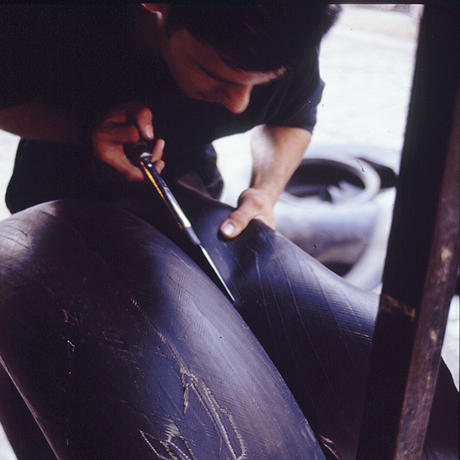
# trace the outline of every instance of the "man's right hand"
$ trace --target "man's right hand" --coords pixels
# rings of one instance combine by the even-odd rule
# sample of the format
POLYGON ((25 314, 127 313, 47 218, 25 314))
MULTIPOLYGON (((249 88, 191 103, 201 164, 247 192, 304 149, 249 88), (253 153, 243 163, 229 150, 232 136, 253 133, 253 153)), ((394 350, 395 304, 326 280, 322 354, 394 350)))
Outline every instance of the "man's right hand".
MULTIPOLYGON (((145 140, 150 141, 154 139, 154 133, 152 121, 152 114, 151 110, 137 102, 130 102, 118 106, 110 110, 103 121, 96 126, 92 134, 92 141, 93 153, 101 160, 114 168, 130 181, 138 181, 144 179, 143 173, 135 166, 131 162, 125 154, 125 148, 145 140)), ((164 146, 164 141, 160 139, 156 143, 152 153, 151 161, 160 173, 163 168, 165 163, 161 160, 164 146)))

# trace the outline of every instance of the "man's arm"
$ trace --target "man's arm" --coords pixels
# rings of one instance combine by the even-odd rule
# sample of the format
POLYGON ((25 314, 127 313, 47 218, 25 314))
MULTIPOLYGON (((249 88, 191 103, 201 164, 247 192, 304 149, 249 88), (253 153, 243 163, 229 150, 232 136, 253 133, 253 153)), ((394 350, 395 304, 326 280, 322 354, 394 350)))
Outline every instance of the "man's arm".
POLYGON ((55 142, 70 144, 78 144, 81 139, 81 126, 73 116, 63 110, 50 106, 35 102, 13 106, 0 109, 0 129, 1 129, 24 138, 36 140, 55 142))
POLYGON ((286 127, 270 127, 263 125, 254 129, 252 135, 251 149, 253 158, 253 172, 250 187, 240 195, 238 207, 221 226, 221 231, 223 235, 229 238, 235 237, 243 231, 252 219, 258 219, 275 229, 274 206, 285 186, 300 163, 303 153, 310 143, 311 133, 305 129, 286 127))
MULTIPOLYGON (((110 110, 101 121, 91 128, 90 132, 85 132, 83 125, 78 119, 68 112, 56 107, 38 102, 33 102, 28 104, 18 105, 0 109, 0 129, 27 139, 78 145, 84 144, 90 141, 87 136, 91 136, 92 147, 94 155, 117 170, 129 180, 144 180, 142 172, 129 161, 124 152, 124 146, 134 144, 143 139, 152 140, 154 136, 151 110, 136 102, 128 103, 116 107, 110 110)), ((152 152, 152 159, 159 173, 165 164, 161 161, 164 142, 156 143, 152 152)))

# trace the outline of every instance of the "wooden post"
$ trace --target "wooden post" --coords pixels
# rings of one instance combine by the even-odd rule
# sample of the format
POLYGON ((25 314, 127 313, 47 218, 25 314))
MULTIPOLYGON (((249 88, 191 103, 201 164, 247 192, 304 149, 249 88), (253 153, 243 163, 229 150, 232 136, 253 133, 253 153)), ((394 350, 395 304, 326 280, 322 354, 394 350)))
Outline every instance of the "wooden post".
POLYGON ((459 166, 460 110, 459 67, 460 61, 458 29, 460 8, 454 5, 436 6, 430 4, 426 6, 421 27, 413 87, 393 220, 384 272, 382 294, 374 335, 369 379, 357 458, 363 460, 418 459, 421 455, 441 358, 441 352, 450 302, 454 291, 458 269, 459 209, 459 166))

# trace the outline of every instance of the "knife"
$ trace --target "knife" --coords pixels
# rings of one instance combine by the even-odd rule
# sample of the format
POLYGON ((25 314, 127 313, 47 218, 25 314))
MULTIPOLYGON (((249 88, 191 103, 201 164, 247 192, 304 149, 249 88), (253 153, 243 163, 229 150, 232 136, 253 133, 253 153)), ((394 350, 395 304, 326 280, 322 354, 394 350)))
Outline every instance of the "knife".
POLYGON ((190 222, 171 191, 150 160, 151 156, 147 145, 143 144, 138 144, 130 155, 130 157, 136 156, 137 158, 134 162, 142 171, 147 179, 154 187, 158 194, 166 205, 177 225, 190 242, 198 251, 205 263, 208 269, 205 271, 233 304, 235 299, 218 270, 208 252, 203 246, 198 236, 194 230, 190 222))

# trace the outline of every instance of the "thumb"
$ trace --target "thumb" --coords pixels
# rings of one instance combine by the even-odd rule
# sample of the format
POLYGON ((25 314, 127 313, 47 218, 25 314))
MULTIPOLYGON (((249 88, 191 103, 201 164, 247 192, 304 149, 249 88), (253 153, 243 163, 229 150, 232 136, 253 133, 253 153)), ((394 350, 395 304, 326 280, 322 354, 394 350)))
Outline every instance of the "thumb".
POLYGON ((234 238, 240 234, 247 226, 252 219, 254 218, 256 213, 251 210, 250 206, 243 203, 238 209, 231 213, 229 217, 225 220, 221 226, 220 230, 223 236, 227 238, 234 238))

